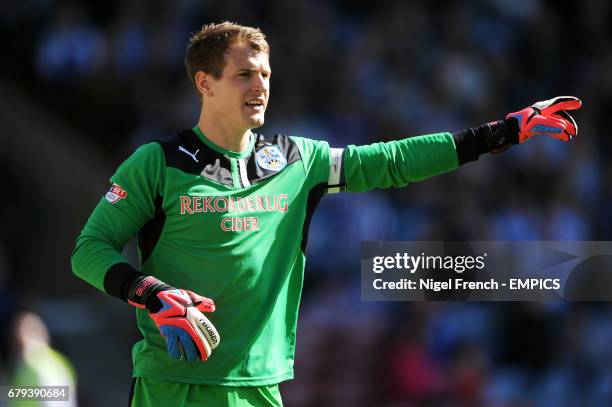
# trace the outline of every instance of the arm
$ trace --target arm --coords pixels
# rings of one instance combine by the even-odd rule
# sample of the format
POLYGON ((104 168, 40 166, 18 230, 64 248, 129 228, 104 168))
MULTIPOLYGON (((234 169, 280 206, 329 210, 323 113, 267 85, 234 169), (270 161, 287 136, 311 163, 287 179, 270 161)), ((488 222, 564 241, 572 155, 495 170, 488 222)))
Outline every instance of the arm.
POLYGON ((573 97, 558 97, 553 99, 537 103, 532 106, 508 115, 505 119, 455 133, 442 133, 420 136, 394 141, 361 146, 350 145, 341 152, 331 153, 329 186, 344 188, 351 192, 360 192, 375 188, 402 187, 409 183, 425 179, 455 169, 460 165, 477 160, 480 155, 491 152, 496 153, 504 151, 512 145, 523 143, 535 135, 547 135, 567 142, 577 134, 577 125, 567 111, 577 109, 581 106, 580 100, 573 97), (334 160, 341 155, 339 161, 344 168, 340 171, 334 171, 334 160))
POLYGON ((347 190, 351 192, 361 192, 375 188, 402 187, 409 183, 425 179, 457 168, 458 161, 453 138, 450 133, 440 133, 429 135, 419 136, 390 142, 359 146, 349 145, 344 151, 343 164, 347 190))
POLYGON ((214 301, 187 290, 178 290, 151 276, 147 276, 132 267, 120 253, 128 241, 152 219, 160 208, 163 192, 165 163, 162 149, 158 143, 151 143, 141 147, 121 165, 111 179, 111 189, 99 202, 78 238, 71 258, 73 271, 78 276, 104 292, 140 308, 147 309, 165 339, 170 356, 190 361, 207 359, 219 343, 220 337, 213 325, 201 312, 214 312, 214 301))
POLYGON ((163 152, 155 142, 141 147, 120 166, 110 180, 111 188, 99 202, 91 215, 77 240, 71 259, 74 273, 97 288, 108 294, 126 301, 129 283, 142 274, 130 266, 121 253, 125 245, 154 215, 156 198, 160 196, 163 182, 163 152))

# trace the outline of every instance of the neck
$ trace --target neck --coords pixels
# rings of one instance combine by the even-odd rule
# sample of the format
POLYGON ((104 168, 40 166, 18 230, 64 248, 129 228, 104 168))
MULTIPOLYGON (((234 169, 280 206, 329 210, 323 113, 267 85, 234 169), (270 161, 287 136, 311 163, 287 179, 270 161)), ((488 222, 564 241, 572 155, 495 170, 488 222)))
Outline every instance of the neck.
POLYGON ((206 115, 202 111, 199 119, 197 125, 202 132, 211 142, 224 149, 236 152, 243 152, 248 148, 250 140, 250 129, 240 129, 232 128, 229 123, 224 123, 218 120, 214 120, 206 115))

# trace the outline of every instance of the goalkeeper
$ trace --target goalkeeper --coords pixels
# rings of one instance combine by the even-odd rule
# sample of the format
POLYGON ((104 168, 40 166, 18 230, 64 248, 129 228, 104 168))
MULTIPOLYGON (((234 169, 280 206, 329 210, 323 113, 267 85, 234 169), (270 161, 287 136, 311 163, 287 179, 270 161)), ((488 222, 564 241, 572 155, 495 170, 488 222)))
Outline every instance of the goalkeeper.
POLYGON ((120 166, 110 180, 110 188, 94 210, 78 238, 72 257, 73 272, 100 290, 136 306, 137 324, 144 338, 133 347, 134 378, 130 402, 132 406, 282 406, 278 383, 292 379, 297 317, 302 287, 309 222, 319 201, 325 194, 343 191, 360 192, 376 188, 399 187, 452 170, 489 152, 498 152, 544 134, 567 142, 577 134, 577 126, 568 111, 580 108, 581 101, 573 97, 559 97, 534 104, 501 120, 455 133, 444 132, 371 145, 332 148, 324 141, 278 135, 267 137, 250 131, 263 125, 270 89, 269 47, 261 30, 228 23, 206 25, 191 37, 185 56, 186 70, 201 99, 201 113, 197 124, 172 136, 141 146, 120 166), (120 255, 125 244, 137 233, 141 267, 137 271, 120 255))

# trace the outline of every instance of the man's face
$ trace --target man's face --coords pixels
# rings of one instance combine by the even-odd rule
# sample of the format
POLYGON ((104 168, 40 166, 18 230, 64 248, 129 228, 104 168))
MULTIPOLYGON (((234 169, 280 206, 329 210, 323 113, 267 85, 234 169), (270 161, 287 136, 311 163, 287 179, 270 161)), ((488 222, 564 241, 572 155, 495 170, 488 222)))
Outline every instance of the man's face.
POLYGON ((268 54, 251 49, 248 44, 238 43, 231 46, 225 54, 226 63, 220 78, 216 79, 210 76, 210 90, 211 96, 206 97, 204 101, 204 109, 209 109, 211 114, 224 121, 224 126, 235 128, 242 131, 258 127, 264 124, 264 118, 269 96, 271 71, 268 54))

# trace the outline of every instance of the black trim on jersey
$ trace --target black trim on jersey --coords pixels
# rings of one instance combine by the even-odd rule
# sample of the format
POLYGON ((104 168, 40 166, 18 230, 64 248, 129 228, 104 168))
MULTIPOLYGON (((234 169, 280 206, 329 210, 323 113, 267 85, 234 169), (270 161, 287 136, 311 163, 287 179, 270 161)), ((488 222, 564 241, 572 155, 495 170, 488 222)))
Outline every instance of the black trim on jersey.
POLYGON ((135 387, 136 383, 136 377, 133 377, 132 380, 130 388, 129 396, 128 401, 128 407, 131 407, 134 396, 135 387))
POLYGON ((109 268, 105 275, 103 285, 106 293, 116 298, 126 301, 131 283, 144 274, 135 269, 129 263, 117 263, 109 268))
MULTIPOLYGON (((187 173, 201 176, 223 185, 234 187, 232 175, 231 162, 229 157, 214 150, 204 143, 192 129, 181 130, 175 135, 156 141, 161 145, 164 152, 167 167, 175 168, 187 173)), ((265 169, 258 164, 256 152, 267 146, 276 146, 287 161, 287 166, 302 159, 297 146, 288 136, 278 134, 267 140, 263 135, 255 135, 256 141, 253 152, 243 158, 246 164, 247 178, 251 184, 255 184, 282 172, 265 169)))
POLYGON ((175 168, 190 174, 198 175, 224 185, 233 186, 233 182, 231 170, 231 161, 228 157, 214 150, 204 143, 191 129, 179 131, 177 134, 157 141, 162 147, 164 152, 166 162, 166 166, 175 168), (188 154, 180 149, 180 147, 187 150, 188 154), (190 155, 194 155, 195 159, 190 155))
POLYGON ((245 158, 248 179, 251 184, 255 184, 271 177, 281 172, 266 169, 261 167, 257 161, 257 152, 261 150, 262 148, 275 145, 283 155, 287 162, 287 166, 302 159, 300 155, 299 150, 295 142, 285 135, 278 134, 267 140, 263 135, 256 135, 257 139, 255 144, 254 151, 250 156, 245 158))
POLYGON ((138 233, 138 246, 141 252, 141 264, 144 264, 150 256, 158 241, 166 221, 166 215, 162 207, 163 200, 161 196, 158 196, 155 201, 155 209, 154 216, 142 227, 138 233))
POLYGON ((304 253, 307 245, 310 224, 314 213, 326 191, 327 187, 327 183, 320 183, 315 186, 310 190, 307 201, 306 214, 302 230, 302 235, 301 248, 304 253))

